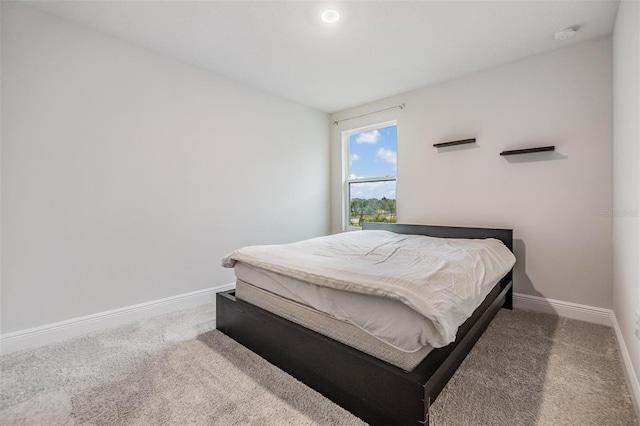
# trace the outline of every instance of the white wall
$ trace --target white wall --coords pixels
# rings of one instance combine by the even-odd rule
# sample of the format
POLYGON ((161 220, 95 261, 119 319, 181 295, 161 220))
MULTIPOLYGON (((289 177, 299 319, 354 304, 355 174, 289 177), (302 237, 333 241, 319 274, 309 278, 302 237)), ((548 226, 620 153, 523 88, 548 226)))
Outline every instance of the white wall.
POLYGON ((438 85, 429 87, 332 115, 332 121, 403 103, 405 108, 344 122, 334 127, 332 137, 332 231, 339 232, 341 224, 341 206, 340 131, 398 118, 398 222, 410 223, 513 228, 517 261, 514 277, 515 292, 606 308, 612 308, 612 220, 605 213, 612 208, 612 151, 612 55, 611 38, 581 43, 438 85), (556 153, 525 156, 509 161, 498 154, 504 150, 555 144, 556 153), (476 137, 478 145, 439 153, 433 143, 476 137))
MULTIPOLYGON (((613 146, 614 158, 614 208, 621 214, 615 217, 613 223, 614 283, 614 311, 637 378, 636 384, 640 379, 640 342, 634 334, 634 311, 640 310, 639 242, 640 237, 638 212, 640 208, 640 156, 640 3, 633 1, 620 1, 613 40, 614 58, 613 66, 614 106, 614 142, 613 146)), ((638 393, 635 398, 640 398, 638 393)))
POLYGON ((233 282, 233 273, 220 267, 221 256, 246 244, 285 242, 326 234, 329 228, 329 130, 325 114, 243 86, 57 18, 14 4, 2 3, 2 239, 1 333, 9 332, 233 282))

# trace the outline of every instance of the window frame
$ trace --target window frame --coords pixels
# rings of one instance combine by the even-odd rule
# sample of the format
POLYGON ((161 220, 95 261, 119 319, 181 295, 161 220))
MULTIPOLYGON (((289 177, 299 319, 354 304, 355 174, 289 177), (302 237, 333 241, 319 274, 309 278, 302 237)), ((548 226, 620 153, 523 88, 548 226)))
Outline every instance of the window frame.
MULTIPOLYGON (((350 173, 350 160, 351 156, 350 149, 350 139, 352 135, 394 126, 398 128, 397 120, 391 120, 349 130, 342 131, 342 150, 343 160, 342 198, 343 202, 342 209, 342 227, 343 231, 358 230, 362 228, 351 226, 350 218, 350 184, 355 183, 363 183, 392 181, 396 181, 396 218, 397 216, 397 168, 395 177, 377 177, 354 179, 349 179, 350 173)), ((398 139, 396 135, 396 151, 398 148, 398 139)))

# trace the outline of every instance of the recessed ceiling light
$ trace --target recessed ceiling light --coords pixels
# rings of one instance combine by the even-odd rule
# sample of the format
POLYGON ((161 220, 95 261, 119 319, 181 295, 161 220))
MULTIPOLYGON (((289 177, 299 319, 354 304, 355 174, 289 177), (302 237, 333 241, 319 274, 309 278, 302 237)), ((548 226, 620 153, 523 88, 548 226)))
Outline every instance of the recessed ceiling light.
POLYGON ((572 37, 577 33, 578 27, 576 26, 573 26, 569 27, 563 28, 555 32, 555 36, 554 34, 555 39, 560 41, 568 39, 572 37))
POLYGON ((335 10, 330 9, 322 12, 321 17, 322 21, 326 23, 334 23, 338 21, 340 16, 339 17, 339 13, 335 10))

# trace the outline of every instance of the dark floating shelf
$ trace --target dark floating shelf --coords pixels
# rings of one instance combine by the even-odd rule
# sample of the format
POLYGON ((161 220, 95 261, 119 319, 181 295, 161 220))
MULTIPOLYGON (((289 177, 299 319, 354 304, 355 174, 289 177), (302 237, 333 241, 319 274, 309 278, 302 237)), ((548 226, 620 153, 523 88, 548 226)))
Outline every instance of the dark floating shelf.
POLYGON ((553 151, 555 150, 555 146, 547 146, 543 147, 529 148, 525 149, 511 150, 501 152, 500 155, 503 156, 522 154, 541 152, 553 151))
POLYGON ((440 148, 453 146, 467 144, 475 143, 477 139, 473 138, 470 138, 472 139, 467 139, 455 141, 434 144, 433 147, 440 148))

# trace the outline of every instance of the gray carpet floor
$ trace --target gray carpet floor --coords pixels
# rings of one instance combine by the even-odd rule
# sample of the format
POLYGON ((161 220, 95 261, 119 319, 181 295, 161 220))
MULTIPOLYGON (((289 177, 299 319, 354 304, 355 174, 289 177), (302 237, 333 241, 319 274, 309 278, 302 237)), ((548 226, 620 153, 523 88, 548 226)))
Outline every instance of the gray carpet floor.
MULTIPOLYGON (((141 321, 56 344, 0 357, 0 425, 185 425, 362 425, 360 420, 214 329, 215 306, 205 305, 200 307, 141 321)), ((526 311, 501 311, 446 387, 432 408, 432 425, 637 425, 638 421, 624 376, 612 328, 526 311)))

